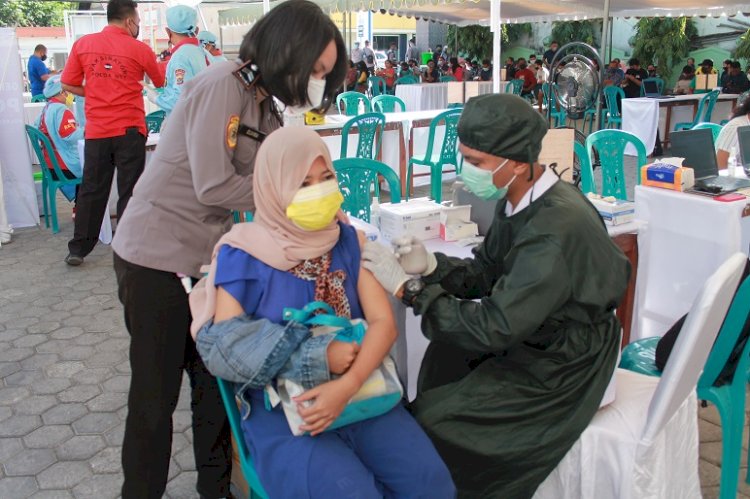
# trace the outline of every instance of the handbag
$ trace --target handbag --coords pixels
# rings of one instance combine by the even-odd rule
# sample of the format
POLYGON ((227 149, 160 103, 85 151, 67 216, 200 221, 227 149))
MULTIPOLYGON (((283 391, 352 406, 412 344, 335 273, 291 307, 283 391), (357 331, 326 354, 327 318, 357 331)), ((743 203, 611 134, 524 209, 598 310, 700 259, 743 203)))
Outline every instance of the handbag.
MULTIPOLYGON (((403 395, 403 389, 399 380, 395 364, 390 356, 386 356, 380 366, 374 370, 356 394, 352 398, 338 417, 325 431, 332 430, 381 415, 389 411, 399 403, 403 395)), ((367 325, 365 321, 360 319, 351 320, 343 317, 337 316, 329 305, 323 302, 311 302, 302 309, 284 308, 283 318, 288 321, 293 321, 310 327, 314 336, 336 333, 335 340, 361 344, 366 332, 367 325), (323 314, 313 315, 322 309, 323 314)), ((298 436, 305 433, 298 428, 305 423, 297 410, 297 403, 291 399, 302 394, 305 390, 298 382, 278 377, 275 388, 269 384, 265 390, 267 410, 281 404, 292 434, 298 436)), ((339 377, 334 375, 332 379, 339 377)))

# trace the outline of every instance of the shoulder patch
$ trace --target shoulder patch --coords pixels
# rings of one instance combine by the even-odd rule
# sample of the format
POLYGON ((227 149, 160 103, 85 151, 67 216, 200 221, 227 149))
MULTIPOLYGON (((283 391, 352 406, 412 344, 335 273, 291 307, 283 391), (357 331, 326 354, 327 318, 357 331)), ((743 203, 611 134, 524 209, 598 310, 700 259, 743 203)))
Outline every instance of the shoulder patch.
POLYGON ((175 80, 177 85, 181 85, 184 83, 184 79, 186 72, 184 69, 176 69, 175 72, 175 80))
POLYGON ((231 115, 227 123, 226 128, 226 142, 227 146, 231 149, 235 148, 237 144, 237 138, 240 119, 239 115, 231 115))

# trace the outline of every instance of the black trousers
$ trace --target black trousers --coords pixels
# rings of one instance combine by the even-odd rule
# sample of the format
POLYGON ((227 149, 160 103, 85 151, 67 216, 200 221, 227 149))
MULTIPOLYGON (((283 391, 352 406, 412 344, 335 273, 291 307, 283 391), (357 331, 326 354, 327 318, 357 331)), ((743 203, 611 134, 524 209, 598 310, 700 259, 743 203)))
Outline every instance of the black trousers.
POLYGON ((145 149, 146 137, 140 134, 137 128, 128 128, 124 136, 96 139, 85 139, 83 179, 78 193, 73 239, 69 240, 68 247, 70 254, 84 257, 90 253, 96 244, 109 196, 115 169, 117 167, 117 184, 118 190, 117 217, 121 217, 132 194, 133 189, 145 166, 145 149))
POLYGON ((180 281, 175 274, 156 270, 132 264, 114 254, 114 266, 117 277, 119 298, 124 306, 126 326, 131 337, 130 351, 131 381, 122 453, 124 480, 121 496, 125 499, 161 498, 166 488, 172 440, 172 416, 177 403, 184 369, 190 377, 194 453, 198 475, 197 490, 202 497, 215 498, 228 496, 231 470, 230 428, 215 379, 207 370, 197 352, 189 330, 191 319, 187 295, 180 281))

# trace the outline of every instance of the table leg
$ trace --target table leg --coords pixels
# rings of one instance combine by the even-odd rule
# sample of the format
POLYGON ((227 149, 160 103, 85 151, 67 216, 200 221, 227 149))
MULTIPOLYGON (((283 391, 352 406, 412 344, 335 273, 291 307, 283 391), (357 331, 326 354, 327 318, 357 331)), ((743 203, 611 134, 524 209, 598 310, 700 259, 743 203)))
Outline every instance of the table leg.
MULTIPOLYGON (((415 123, 412 123, 409 133, 409 144, 408 155, 410 160, 414 155, 414 133, 415 123)), ((405 190, 408 194, 409 199, 413 194, 413 171, 412 173, 411 182, 407 185, 405 185, 405 190)), ((404 182, 407 182, 406 178, 404 178, 404 182)))
POLYGON ((398 122, 397 129, 399 136, 399 166, 401 190, 401 195, 403 199, 406 194, 407 190, 406 181, 406 177, 407 153, 405 145, 405 138, 403 134, 403 124, 400 122, 398 122))
POLYGON ((622 324, 623 332, 621 348, 624 348, 630 341, 630 336, 634 307, 634 298, 638 264, 638 253, 637 234, 621 234, 613 238, 613 242, 620 248, 627 257, 631 266, 631 273, 624 296, 615 313, 622 324))

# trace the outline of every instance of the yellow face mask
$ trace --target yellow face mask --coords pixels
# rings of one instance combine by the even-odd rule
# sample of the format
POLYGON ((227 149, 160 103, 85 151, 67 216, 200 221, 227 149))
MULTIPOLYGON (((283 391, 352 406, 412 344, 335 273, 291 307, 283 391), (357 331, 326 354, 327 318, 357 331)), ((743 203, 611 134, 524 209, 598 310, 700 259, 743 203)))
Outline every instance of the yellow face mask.
POLYGON ((65 100, 65 105, 70 108, 73 106, 74 100, 74 96, 72 93, 68 93, 65 100))
POLYGON ((327 227, 333 220, 343 201, 343 197, 340 191, 336 180, 330 180, 299 189, 286 211, 286 216, 296 225, 305 231, 316 231, 327 227))

